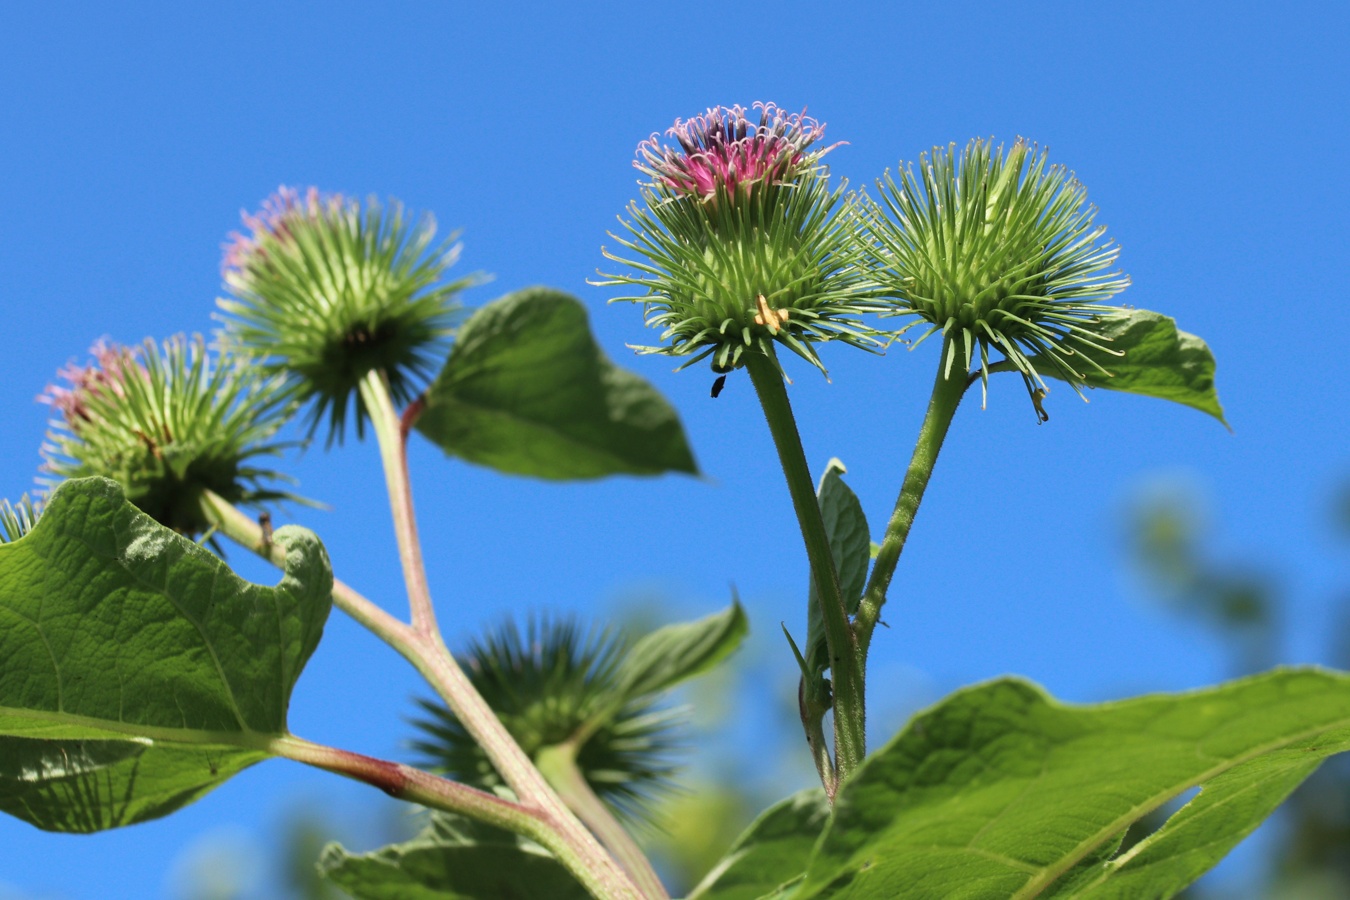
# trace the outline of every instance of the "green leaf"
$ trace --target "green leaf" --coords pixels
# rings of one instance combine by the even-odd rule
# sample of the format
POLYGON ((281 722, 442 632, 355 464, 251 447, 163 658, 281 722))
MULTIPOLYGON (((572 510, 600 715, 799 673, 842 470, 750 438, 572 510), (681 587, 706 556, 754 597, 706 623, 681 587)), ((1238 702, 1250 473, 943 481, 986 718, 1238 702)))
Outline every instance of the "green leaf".
POLYGON ((896 896, 916 899, 953 897, 1164 898, 1181 891, 1247 835, 1328 755, 1350 749, 1350 676, 1317 670, 1283 670, 1192 693, 1148 696, 1093 706, 1065 706, 1025 682, 1005 679, 958 692, 915 719, 900 735, 864 763, 838 794, 834 818, 817 845, 805 881, 793 899, 896 896), (1198 785, 1202 790, 1158 830, 1120 856, 1111 858, 1127 826, 1198 785))
POLYGON ((24 538, 0 546, 0 809, 47 830, 89 832, 161 817, 193 801, 244 767, 265 758, 269 739, 286 733, 286 714, 292 688, 320 638, 329 608, 332 576, 324 550, 312 533, 292 527, 277 529, 274 539, 287 550, 284 578, 275 589, 246 583, 213 555, 137 510, 113 481, 95 478, 66 482, 54 493, 42 517, 24 538))
POLYGON ((734 843, 726 855, 691 893, 686 900, 755 900, 786 890, 801 877, 812 850, 829 816, 829 805, 822 789, 809 789, 787 798, 762 813, 734 843))
POLYGON ((673 687, 710 669, 735 650, 748 633, 748 621, 738 600, 724 610, 698 621, 665 626, 644 636, 636 642, 620 664, 616 678, 623 697, 628 700, 650 695, 673 687))
POLYGON ((510 294, 479 309, 462 327, 445 367, 427 393, 427 405, 416 427, 449 454, 508 473, 551 479, 587 479, 622 473, 646 475, 671 471, 698 473, 676 412, 646 380, 609 362, 592 337, 583 305, 571 295, 538 286, 510 294))
MULTIPOLYGON (((1112 374, 1109 378, 1093 366, 1069 357, 1069 361, 1090 386, 1144 395, 1174 401, 1209 414, 1227 426, 1214 386, 1215 360, 1206 343, 1197 336, 1178 330, 1174 319, 1148 310, 1126 310, 1104 317, 1093 331, 1105 340, 1104 346, 1124 356, 1079 347, 1074 351, 1112 374)), ((1055 375, 1059 367, 1042 357, 1032 357, 1032 365, 1047 375, 1055 375)))
POLYGON ((546 897, 561 900, 588 900, 589 895, 559 862, 538 846, 503 831, 456 816, 436 814, 429 825, 413 840, 361 855, 352 854, 334 843, 326 847, 319 862, 321 873, 358 900, 523 900, 546 897))
MULTIPOLYGON (((860 501, 842 479, 846 469, 839 459, 831 458, 819 483, 817 496, 844 598, 850 615, 857 612, 866 581, 871 555, 871 542, 866 519, 860 501)), ((808 664, 817 675, 829 667, 828 651, 819 597, 813 577, 810 581, 808 607, 808 626, 805 655, 808 664)))

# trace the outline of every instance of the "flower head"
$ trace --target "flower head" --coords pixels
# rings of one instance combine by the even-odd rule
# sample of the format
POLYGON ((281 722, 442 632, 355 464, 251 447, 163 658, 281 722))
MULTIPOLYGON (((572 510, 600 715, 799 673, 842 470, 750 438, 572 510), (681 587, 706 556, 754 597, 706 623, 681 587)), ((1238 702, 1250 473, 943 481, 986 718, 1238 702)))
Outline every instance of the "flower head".
POLYGON ((975 139, 957 156, 954 144, 920 157, 918 181, 908 166, 878 182, 882 204, 871 203, 866 216, 872 236, 875 274, 893 304, 892 312, 931 326, 915 345, 938 331, 947 338, 947 371, 959 356, 968 370, 977 361, 982 378, 987 380, 990 348, 1002 354, 1008 366, 1020 372, 1035 403, 1046 387, 1036 366, 1044 366, 1079 390, 1084 382, 1083 368, 1105 371, 1079 349, 1110 351, 1095 326, 1112 308, 1101 305, 1130 283, 1114 266, 1120 249, 1113 242, 1101 240, 1106 227, 1093 225, 1096 208, 1086 203, 1086 191, 1063 166, 1048 164, 1046 152, 1019 140, 1006 150, 975 139))
MULTIPOLYGON (((471 646, 461 659, 470 679, 518 743, 532 758, 549 748, 571 742, 579 744, 575 762, 597 796, 634 821, 646 817, 650 800, 669 789, 675 768, 670 757, 676 745, 671 729, 681 714, 654 709, 655 697, 625 697, 616 677, 617 666, 627 648, 625 642, 607 630, 585 630, 572 621, 558 622, 531 618, 523 634, 512 621, 471 646)), ((413 745, 431 767, 460 780, 490 790, 502 782, 486 755, 450 711, 437 702, 418 701, 428 718, 414 722, 426 737, 413 745)))
POLYGON ((756 184, 777 185, 791 182, 803 168, 814 166, 823 155, 836 146, 808 151, 824 134, 824 126, 803 114, 788 114, 773 104, 756 102, 752 107, 760 113, 758 124, 750 121, 743 106, 715 107, 689 120, 678 119, 666 133, 677 140, 679 149, 661 143, 657 134, 640 144, 634 167, 675 194, 692 195, 711 201, 721 192, 732 194, 749 191, 756 184))
POLYGON ((207 489, 233 503, 256 506, 271 500, 297 498, 270 485, 287 477, 255 465, 258 457, 279 455, 287 445, 274 437, 295 408, 285 398, 279 379, 267 377, 230 356, 213 359, 199 336, 190 341, 180 336, 158 345, 149 339, 139 349, 98 341, 91 350, 92 360, 85 366, 67 365, 58 374, 65 384, 50 385, 38 399, 57 412, 44 449, 44 469, 60 479, 103 475, 120 483, 134 504, 164 525, 193 536, 209 527, 200 504, 207 489))
POLYGON ((409 402, 442 360, 443 343, 450 333, 458 292, 477 279, 441 280, 459 254, 453 238, 435 245, 436 224, 430 215, 411 220, 396 200, 385 206, 370 198, 363 204, 341 195, 282 188, 255 213, 242 215, 248 233, 234 233, 224 249, 223 279, 233 298, 217 301, 225 314, 224 340, 257 355, 268 372, 285 373, 302 401, 313 401, 311 431, 327 415, 331 426, 330 439, 342 437, 348 410, 354 407, 358 434, 366 415, 357 392, 361 379, 373 371, 384 372, 395 402, 409 402))
POLYGON ((872 309, 870 289, 856 265, 856 242, 842 189, 831 190, 821 158, 834 147, 818 147, 825 126, 803 115, 787 114, 774 105, 757 103, 758 122, 748 118, 744 107, 715 107, 689 121, 678 120, 667 133, 678 146, 665 145, 655 136, 640 144, 634 166, 649 179, 640 183, 641 203, 629 204, 628 237, 613 236, 634 258, 604 254, 633 270, 625 274, 605 274, 599 284, 635 287, 644 293, 614 299, 643 303, 648 325, 663 328, 664 347, 638 348, 642 352, 692 357, 686 365, 711 356, 714 369, 722 373, 740 366, 742 354, 753 349, 774 358, 773 346, 780 343, 823 369, 813 344, 832 339, 867 348, 877 344, 856 316, 872 309))

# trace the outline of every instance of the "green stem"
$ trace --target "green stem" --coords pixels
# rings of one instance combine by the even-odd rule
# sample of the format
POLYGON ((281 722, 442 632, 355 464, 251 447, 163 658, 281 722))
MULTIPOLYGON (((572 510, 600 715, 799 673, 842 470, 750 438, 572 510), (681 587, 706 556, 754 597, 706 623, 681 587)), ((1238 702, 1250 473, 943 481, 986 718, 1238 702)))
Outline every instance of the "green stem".
POLYGON ((914 451, 854 623, 862 654, 865 659, 889 586, 951 422, 971 379, 963 367, 944 367, 943 362, 948 356, 950 338, 944 340, 934 386, 914 451))
POLYGON ((370 417, 378 441, 389 496, 397 541, 409 599, 413 628, 424 634, 432 635, 438 632, 418 535, 406 455, 406 433, 393 404, 385 374, 380 370, 372 370, 360 382, 360 396, 370 417))
POLYGON ((861 654, 851 626, 831 551, 828 537, 782 375, 774 359, 760 352, 749 352, 743 358, 758 396, 778 453, 803 537, 820 603, 833 682, 834 706, 836 784, 843 782, 865 756, 865 688, 861 654))
MULTIPOLYGON (((597 897, 633 900, 644 896, 636 885, 562 801, 484 701, 446 647, 438 630, 428 634, 400 621, 351 588, 334 579, 333 602, 399 652, 420 672, 479 744, 525 807, 542 826, 530 824, 531 831, 520 831, 550 849, 597 897), (599 891, 592 885, 603 882, 605 890, 599 891)), ((203 499, 203 509, 218 531, 281 568, 284 563, 284 549, 268 540, 258 523, 220 497, 209 492, 203 499)))
MULTIPOLYGON (((202 511, 217 531, 280 568, 284 568, 285 550, 270 540, 258 522, 218 495, 208 490, 202 496, 202 511)), ((332 592, 333 604, 390 645, 398 647, 407 635, 408 626, 335 577, 332 592)))
MULTIPOLYGON (((561 839, 557 824, 546 812, 524 804, 503 799, 468 786, 407 766, 310 742, 293 736, 286 736, 268 741, 268 752, 374 785, 394 797, 432 808, 461 814, 524 836, 546 847, 596 898, 636 898, 644 896, 634 892, 629 884, 615 881, 608 867, 594 865, 595 860, 581 848, 561 839)), ((653 899, 667 895, 644 895, 653 899)))
POLYGON ((579 747, 571 741, 546 748, 539 754, 537 762, 539 769, 568 806, 599 839, 640 887, 646 897, 667 900, 669 895, 648 859, 634 839, 594 792, 577 765, 576 758, 579 747))
POLYGON ((539 816, 524 805, 409 766, 311 742, 291 735, 269 740, 265 747, 267 752, 373 785, 393 797, 429 807, 459 814, 517 833, 538 832, 539 816))

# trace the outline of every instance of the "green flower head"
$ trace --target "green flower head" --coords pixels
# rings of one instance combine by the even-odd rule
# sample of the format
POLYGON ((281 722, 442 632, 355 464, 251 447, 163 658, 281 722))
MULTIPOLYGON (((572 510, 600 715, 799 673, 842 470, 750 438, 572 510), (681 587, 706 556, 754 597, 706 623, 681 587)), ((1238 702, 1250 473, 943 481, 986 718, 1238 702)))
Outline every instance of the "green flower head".
POLYGON ((86 366, 67 365, 58 375, 66 384, 49 386, 39 398, 57 412, 43 449, 45 470, 60 479, 101 476, 120 482, 132 503, 161 523, 183 534, 197 535, 210 527, 201 509, 204 491, 211 491, 232 503, 257 507, 269 501, 299 499, 273 485, 291 482, 285 475, 256 465, 260 457, 279 456, 289 444, 276 440, 276 434, 294 411, 279 381, 230 356, 213 359, 199 336, 189 341, 179 335, 159 345, 149 339, 138 349, 98 341, 91 350, 93 360, 86 366))
POLYGON ((367 416, 357 391, 361 380, 372 371, 384 372, 395 402, 409 402, 442 361, 459 291, 478 280, 475 276, 449 282, 441 280, 459 254, 453 237, 435 244, 436 223, 430 215, 411 220, 397 201, 382 205, 372 198, 363 204, 340 195, 325 195, 310 187, 305 193, 283 187, 255 214, 242 216, 249 234, 235 233, 225 248, 223 279, 233 298, 217 301, 225 314, 224 340, 257 355, 269 372, 285 373, 302 401, 312 401, 311 434, 326 415, 330 424, 329 439, 341 439, 349 410, 354 408, 358 435, 367 416))
POLYGON ((930 327, 915 344, 940 331, 947 339, 946 371, 959 359, 968 371, 975 363, 987 384, 991 347, 1007 361, 1003 364, 1020 372, 1034 400, 1046 387, 1037 366, 1047 367, 1081 393, 1085 369, 1105 371, 1079 349, 1111 352, 1096 327, 1103 314, 1115 310, 1101 304, 1128 286, 1130 280, 1114 268, 1120 248, 1102 239, 1106 227, 1092 224, 1097 209, 1086 202, 1086 189, 1062 166, 1048 164, 1046 152, 1019 139, 1008 150, 975 139, 958 156, 953 145, 920 157, 918 180, 909 166, 877 183, 882 203, 869 203, 865 215, 871 233, 874 276, 885 288, 895 315, 910 316, 930 327))
MULTIPOLYGON (((675 767, 671 758, 678 746, 672 730, 682 713, 658 709, 652 696, 626 698, 617 680, 617 665, 626 650, 626 643, 608 630, 583 630, 576 622, 531 618, 523 634, 512 621, 473 644, 461 660, 472 682, 524 751, 536 760, 544 750, 566 744, 576 747, 576 764, 594 792, 618 812, 634 822, 649 818, 651 801, 669 790, 675 767)), ((413 722, 426 736, 412 745, 432 768, 490 791, 503 783, 484 752, 453 715, 440 702, 418 701, 428 718, 413 722)))
POLYGON ((857 247, 842 188, 832 190, 821 158, 834 147, 819 147, 825 126, 802 114, 788 114, 773 104, 756 103, 757 119, 740 106, 713 108, 689 121, 678 120, 667 133, 678 146, 664 145, 656 135, 639 145, 635 166, 647 179, 640 182, 641 201, 629 205, 628 237, 612 236, 631 256, 604 255, 631 268, 628 274, 603 274, 599 284, 639 288, 643 293, 615 299, 643 303, 648 324, 663 329, 661 347, 637 348, 642 352, 692 357, 684 366, 711 356, 714 371, 725 372, 740 366, 743 353, 754 349, 773 357, 773 343, 785 346, 824 370, 813 344, 832 339, 867 348, 878 344, 856 316, 872 310, 871 293, 856 264, 857 247))

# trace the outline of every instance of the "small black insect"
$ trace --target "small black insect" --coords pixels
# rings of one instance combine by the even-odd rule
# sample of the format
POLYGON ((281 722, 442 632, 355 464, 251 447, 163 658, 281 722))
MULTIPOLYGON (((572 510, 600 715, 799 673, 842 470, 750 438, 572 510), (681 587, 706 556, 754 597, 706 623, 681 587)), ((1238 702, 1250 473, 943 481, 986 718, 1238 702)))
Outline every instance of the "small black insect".
POLYGON ((258 516, 258 523, 262 533, 261 549, 266 554, 270 555, 270 551, 272 546, 273 530, 273 525, 270 513, 263 511, 258 516))
POLYGON ((714 382, 711 389, 711 398, 717 398, 723 390, 727 376, 723 374, 717 377, 714 382))

